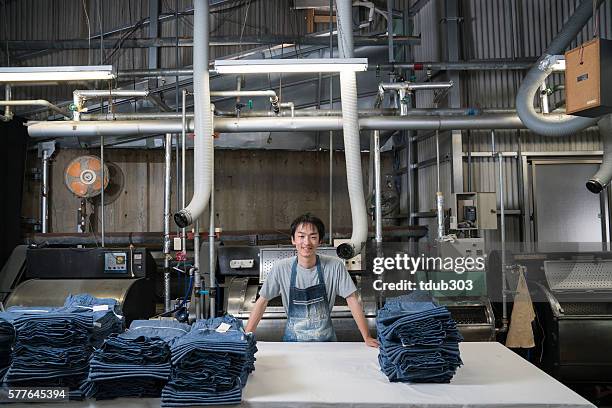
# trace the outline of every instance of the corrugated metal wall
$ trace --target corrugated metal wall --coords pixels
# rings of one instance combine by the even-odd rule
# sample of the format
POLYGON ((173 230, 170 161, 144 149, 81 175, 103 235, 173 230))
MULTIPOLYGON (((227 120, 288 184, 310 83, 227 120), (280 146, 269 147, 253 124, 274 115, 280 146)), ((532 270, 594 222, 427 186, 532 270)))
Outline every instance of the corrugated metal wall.
MULTIPOLYGON (((539 56, 572 13, 579 0, 466 0, 461 2, 463 19, 462 26, 463 59, 519 59, 539 56)), ((479 108, 514 108, 516 95, 525 71, 469 71, 461 73, 463 96, 463 106, 479 108)), ((510 152, 538 152, 593 151, 602 150, 600 139, 596 130, 588 130, 567 138, 551 138, 535 135, 528 131, 505 131, 495 131, 496 150, 510 152)), ((416 27, 421 29, 424 39, 424 46, 415 47, 415 61, 433 61, 446 59, 436 41, 430 39, 445 36, 444 16, 444 1, 431 1, 418 13, 416 27)), ((498 164, 492 157, 472 157, 471 169, 464 161, 464 191, 498 191, 498 164)), ((505 209, 522 210, 522 189, 519 159, 512 157, 503 157, 503 168, 505 179, 505 209)), ((435 206, 435 165, 419 170, 419 211, 431 211, 435 206)), ((463 131, 463 151, 490 152, 492 147, 490 131, 463 131)), ((610 7, 600 7, 598 15, 598 24, 601 37, 612 38, 612 17, 610 7)), ((507 240, 519 240, 522 220, 516 213, 506 217, 507 240)), ((419 162, 435 157, 434 138, 419 143, 419 162)), ((441 166, 442 190, 449 201, 450 193, 451 166, 446 163, 441 166)), ((570 47, 572 48, 593 36, 594 24, 592 18, 570 47)), ((441 156, 450 155, 450 132, 441 132, 441 156)), ((418 95, 417 107, 433 107, 431 95, 418 95)), ((550 106, 565 99, 562 91, 554 94, 550 99, 550 106)), ((550 87, 563 83, 563 75, 554 75, 549 82, 550 87)), ((435 220, 425 219, 420 222, 431 227, 435 226, 435 220)), ((486 234, 487 238, 498 239, 499 231, 486 234)))
MULTIPOLYGON (((538 57, 575 8, 579 0, 461 0, 461 25, 462 59, 517 58, 538 57)), ((80 38, 131 25, 149 16, 149 0, 48 0, 42 8, 39 0, 3 1, 0 16, 0 39, 31 39, 46 40, 80 38)), ((291 10, 292 2, 287 0, 246 0, 230 3, 211 17, 212 35, 240 36, 285 34, 303 36, 305 11, 291 10)), ((463 106, 513 108, 515 95, 524 74, 520 71, 462 72, 463 106)), ((497 131, 496 137, 497 148, 504 151, 541 152, 601 150, 601 145, 598 133, 589 130, 565 139, 549 139, 523 131, 497 131)), ((444 1, 430 0, 414 19, 415 33, 422 35, 422 43, 412 49, 415 61, 438 61, 447 59, 443 46, 446 37, 444 1)), ((76 65, 101 62, 98 44, 93 39, 91 52, 70 50, 36 54, 19 63, 19 55, 11 54, 10 65, 76 65)), ((464 190, 495 191, 497 178, 492 158, 474 157, 470 168, 464 163, 464 190)), ((516 210, 521 208, 521 189, 517 159, 509 157, 503 159, 507 186, 505 208, 516 210)), ((419 169, 419 211, 430 211, 434 206, 436 170, 434 165, 419 169)), ((116 52, 109 60, 121 69, 147 68, 147 49, 124 49, 116 52)), ((71 99, 72 87, 22 88, 14 89, 14 98, 71 99)), ((486 152, 491 150, 490 132, 484 131, 463 132, 463 151, 486 152)), ((175 48, 161 48, 159 65, 166 68, 189 65, 191 61, 191 48, 180 48, 177 57, 175 48)), ((192 16, 180 16, 177 33, 175 20, 170 19, 160 24, 160 37, 191 36, 192 16)), ((602 37, 609 38, 612 34, 612 10, 603 6, 599 11, 597 24, 602 37)), ((191 8, 191 0, 162 0, 160 13, 170 13, 191 8)), ((435 157, 434 137, 419 143, 419 162, 435 157)), ((450 201, 451 165, 445 161, 441 168, 442 190, 450 201)), ((211 58, 250 49, 246 46, 213 47, 211 58)), ((434 92, 421 92, 416 99, 417 107, 433 107, 434 92)), ((576 45, 591 37, 595 26, 591 20, 571 46, 576 45)), ((450 154, 449 132, 440 132, 441 154, 444 158, 450 154)), ((509 236, 518 236, 518 217, 511 216, 509 236)), ((133 38, 148 37, 147 27, 134 32, 133 38)), ((563 99, 563 91, 551 96, 551 105, 563 99)), ((404 9, 408 0, 395 0, 394 7, 404 9)), ((554 75, 550 85, 562 83, 562 76, 554 75)), ((7 65, 6 55, 1 53, 2 64, 7 65)), ((418 72, 418 79, 423 79, 425 72, 418 72)), ((420 220, 427 224, 434 220, 420 220)), ((359 83, 365 87, 372 84, 359 83)))

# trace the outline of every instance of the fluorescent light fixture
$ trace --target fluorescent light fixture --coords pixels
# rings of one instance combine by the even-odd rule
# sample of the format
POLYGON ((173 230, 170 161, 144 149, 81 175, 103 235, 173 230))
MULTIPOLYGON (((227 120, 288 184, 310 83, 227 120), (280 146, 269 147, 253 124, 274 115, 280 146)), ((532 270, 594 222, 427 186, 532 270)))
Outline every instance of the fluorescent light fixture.
POLYGON ((214 69, 217 73, 224 74, 274 73, 297 73, 320 72, 351 72, 366 71, 368 64, 367 58, 350 58, 346 59, 336 58, 330 59, 261 59, 257 60, 253 59, 237 60, 215 60, 214 69))
POLYGON ((93 80, 106 80, 115 78, 112 65, 102 65, 100 66, 65 66, 43 67, 0 67, 0 83, 40 83, 71 82, 93 80))

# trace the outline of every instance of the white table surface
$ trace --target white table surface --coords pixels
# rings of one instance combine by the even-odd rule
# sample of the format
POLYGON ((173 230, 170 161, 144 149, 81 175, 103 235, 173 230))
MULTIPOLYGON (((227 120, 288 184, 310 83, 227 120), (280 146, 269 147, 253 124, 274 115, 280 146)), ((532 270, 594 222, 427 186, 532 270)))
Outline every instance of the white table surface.
MULTIPOLYGON (((391 383, 380 370, 377 358, 378 351, 361 343, 281 343, 259 342, 255 372, 250 377, 244 390, 242 407, 271 408, 313 407, 320 408, 335 407, 366 408, 417 407, 439 408, 456 407, 466 408, 473 407, 590 408, 596 407, 562 384, 499 343, 460 343, 460 349, 464 365, 460 368, 450 384, 421 384, 391 383)), ((71 407, 160 407, 160 399, 140 399, 122 398, 117 400, 73 402, 62 404, 43 404, 50 407, 66 406, 71 407)), ((24 404, 13 404, 7 406, 27 406, 24 404)))

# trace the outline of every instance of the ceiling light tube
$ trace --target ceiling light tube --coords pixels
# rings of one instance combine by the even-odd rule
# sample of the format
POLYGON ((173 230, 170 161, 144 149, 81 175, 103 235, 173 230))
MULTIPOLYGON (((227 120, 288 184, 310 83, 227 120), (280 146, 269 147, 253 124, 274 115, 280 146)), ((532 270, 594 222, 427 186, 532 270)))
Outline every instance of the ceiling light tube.
POLYGON ((100 66, 65 66, 43 67, 0 67, 0 83, 39 83, 72 82, 94 80, 107 80, 115 78, 112 65, 102 65, 100 66))
POLYGON ((347 58, 345 59, 336 58, 332 59, 279 59, 239 60, 215 60, 214 70, 220 74, 238 74, 261 73, 299 73, 322 72, 353 72, 366 71, 368 64, 367 58, 347 58))

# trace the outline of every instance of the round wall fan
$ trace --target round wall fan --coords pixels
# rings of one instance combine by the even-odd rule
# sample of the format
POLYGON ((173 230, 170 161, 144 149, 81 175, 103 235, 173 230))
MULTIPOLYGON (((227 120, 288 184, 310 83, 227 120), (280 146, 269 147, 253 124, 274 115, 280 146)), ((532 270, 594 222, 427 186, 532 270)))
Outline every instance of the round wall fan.
MULTIPOLYGON (((102 189, 102 168, 100 158, 93 156, 80 156, 71 161, 66 168, 64 176, 65 184, 70 191, 76 196, 80 198, 91 198, 100 194, 102 189)), ((106 164, 104 166, 104 189, 109 185, 109 170, 106 164)))

